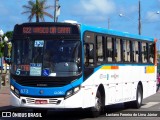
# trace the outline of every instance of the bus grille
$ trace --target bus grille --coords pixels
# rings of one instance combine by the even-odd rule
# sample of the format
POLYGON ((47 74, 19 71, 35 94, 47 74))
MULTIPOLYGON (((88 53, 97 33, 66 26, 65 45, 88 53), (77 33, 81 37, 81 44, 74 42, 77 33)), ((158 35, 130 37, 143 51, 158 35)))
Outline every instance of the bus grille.
POLYGON ((15 81, 16 82, 21 85, 23 86, 38 87, 61 87, 69 84, 74 80, 78 78, 76 77, 60 77, 62 78, 58 77, 54 77, 56 78, 50 77, 23 77, 12 75, 12 77, 15 81))
MULTIPOLYGON (((47 99, 48 98, 42 100, 47 100, 48 102, 48 104, 58 104, 63 100, 59 98, 49 98, 47 99)), ((36 98, 26 98, 27 104, 35 104, 36 98)))

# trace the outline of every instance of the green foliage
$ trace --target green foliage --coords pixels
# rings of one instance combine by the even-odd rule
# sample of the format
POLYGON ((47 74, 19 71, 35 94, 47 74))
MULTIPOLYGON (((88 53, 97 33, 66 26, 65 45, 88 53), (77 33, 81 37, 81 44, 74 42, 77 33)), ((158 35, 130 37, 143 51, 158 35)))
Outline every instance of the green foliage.
MULTIPOLYGON (((12 39, 13 31, 9 31, 7 32, 3 35, 2 39, 3 42, 0 42, 0 57, 3 57, 4 51, 4 44, 6 44, 3 40, 4 40, 5 35, 10 41, 11 37, 12 39)), ((11 48, 12 46, 8 44, 9 49, 10 51, 9 52, 11 52, 11 48)), ((12 53, 8 53, 10 54, 12 53)))
POLYGON ((3 57, 4 49, 4 42, 0 42, 0 57, 3 57))
POLYGON ((13 31, 9 31, 5 33, 2 38, 4 40, 5 37, 7 37, 9 41, 11 39, 13 35, 13 31))
POLYGON ((6 32, 4 36, 7 36, 8 39, 11 39, 13 35, 13 31, 10 31, 6 32))
POLYGON ((6 43, 8 46, 8 55, 11 56, 11 54, 12 44, 8 44, 5 42, 0 42, 0 57, 3 57, 4 55, 4 47, 6 43))
POLYGON ((158 54, 157 58, 160 59, 160 54, 158 54))

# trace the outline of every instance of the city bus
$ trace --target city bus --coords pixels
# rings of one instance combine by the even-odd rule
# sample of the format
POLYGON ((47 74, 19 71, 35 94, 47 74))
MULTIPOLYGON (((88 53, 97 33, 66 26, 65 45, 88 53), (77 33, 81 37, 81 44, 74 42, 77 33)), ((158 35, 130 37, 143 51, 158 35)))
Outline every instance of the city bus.
MULTIPOLYGON (((93 116, 98 116, 103 111, 105 106, 122 103, 126 106, 130 105, 136 108, 140 108, 142 104, 142 100, 156 93, 156 75, 157 71, 156 52, 156 39, 140 35, 136 35, 104 28, 89 26, 84 24, 72 23, 59 23, 44 22, 40 23, 24 23, 15 25, 13 34, 12 45, 10 79, 11 101, 12 106, 31 108, 36 111, 40 110, 41 112, 45 113, 50 109, 72 109, 77 108, 89 110, 93 116)), ((6 47, 5 52, 5 57, 8 57, 8 52, 6 47)))

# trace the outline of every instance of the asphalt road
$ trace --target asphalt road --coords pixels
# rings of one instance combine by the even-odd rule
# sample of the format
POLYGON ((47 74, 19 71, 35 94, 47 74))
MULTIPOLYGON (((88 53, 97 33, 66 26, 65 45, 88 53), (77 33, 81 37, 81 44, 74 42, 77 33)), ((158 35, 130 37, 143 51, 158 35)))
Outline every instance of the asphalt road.
MULTIPOLYGON (((36 117, 38 118, 31 117, 32 113, 33 113, 32 110, 28 109, 24 109, 16 111, 17 112, 12 111, 11 113, 12 117, 1 117, 0 120, 32 120, 36 119, 53 120, 91 120, 95 119, 96 120, 135 120, 160 120, 160 96, 160 92, 157 93, 143 100, 143 104, 141 108, 139 109, 125 108, 123 104, 119 104, 115 105, 107 106, 105 112, 100 116, 96 118, 92 118, 84 111, 79 110, 73 111, 70 110, 66 111, 60 111, 50 110, 47 115, 46 118, 42 118, 36 117), (18 114, 24 116, 22 117, 16 117, 18 114), (29 115, 31 116, 29 117, 25 117, 29 115), (157 117, 158 115, 159 117, 157 117)), ((39 114, 37 114, 37 116, 42 116, 39 114)), ((10 111, 6 111, 9 112, 10 114, 10 111)))

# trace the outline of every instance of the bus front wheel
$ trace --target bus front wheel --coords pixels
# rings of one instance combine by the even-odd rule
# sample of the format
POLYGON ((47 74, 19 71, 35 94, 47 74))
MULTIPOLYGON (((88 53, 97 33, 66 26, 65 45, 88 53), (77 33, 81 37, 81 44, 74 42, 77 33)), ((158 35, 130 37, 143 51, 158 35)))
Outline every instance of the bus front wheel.
POLYGON ((98 90, 96 95, 95 102, 95 106, 91 108, 91 113, 92 117, 98 117, 101 113, 103 105, 102 102, 102 97, 99 91, 98 90))

